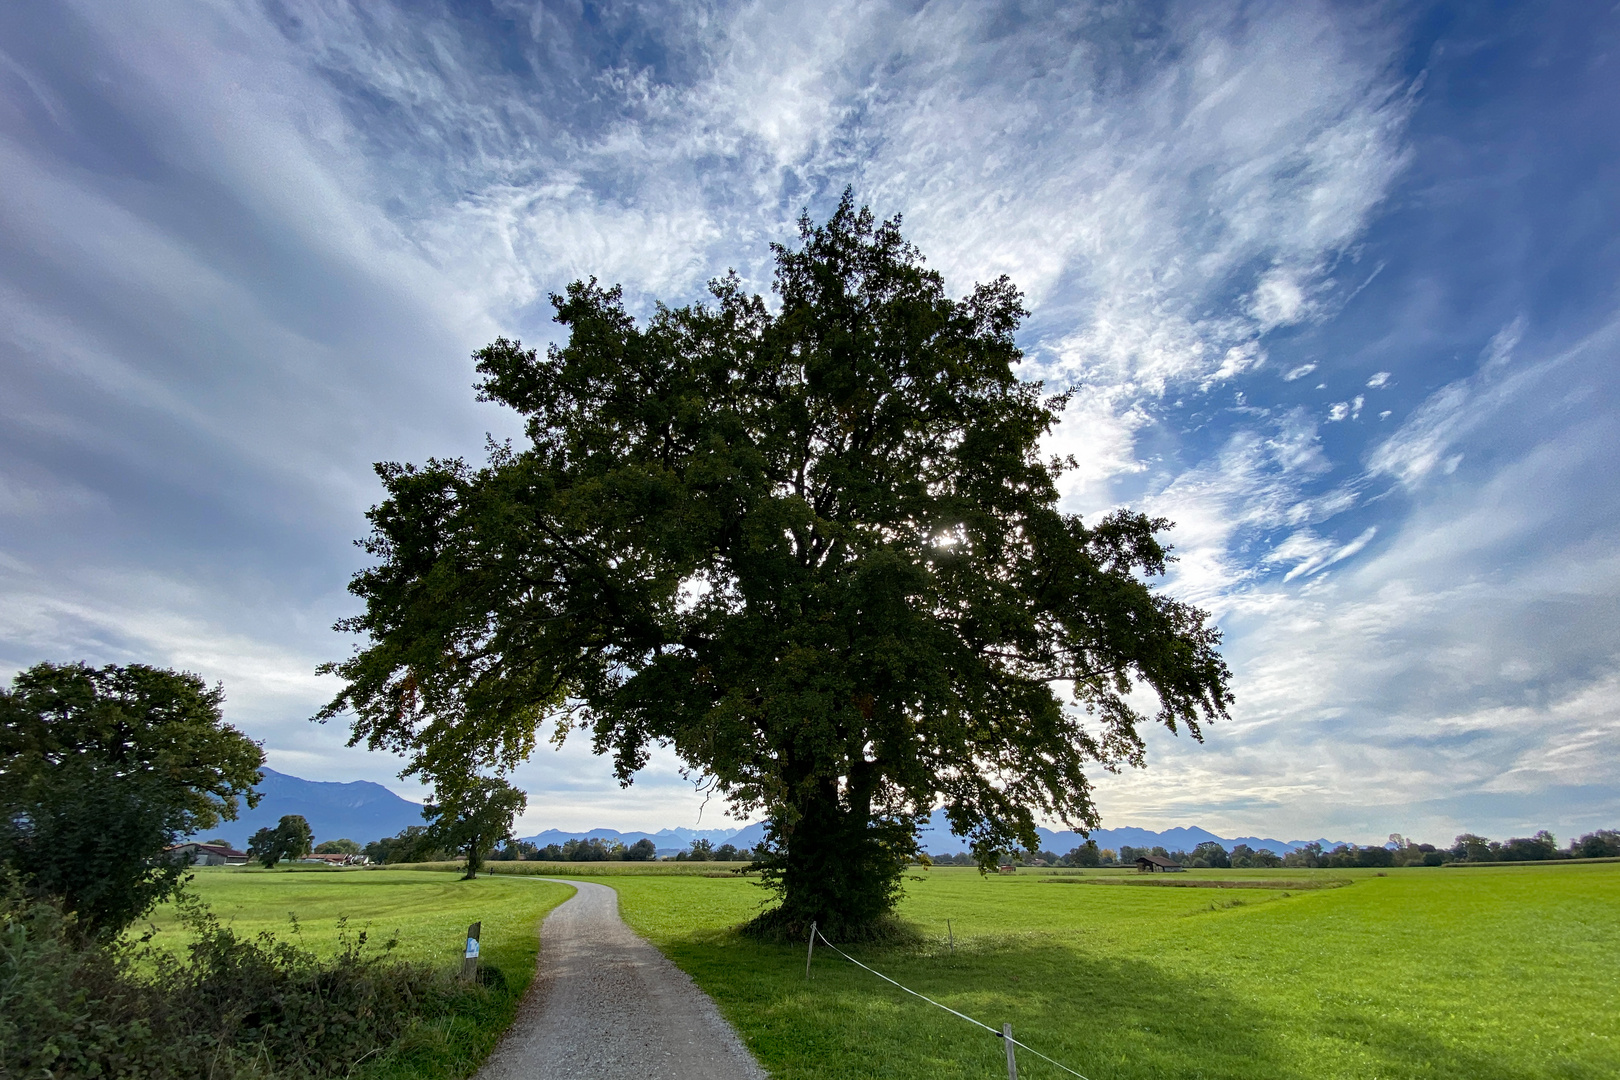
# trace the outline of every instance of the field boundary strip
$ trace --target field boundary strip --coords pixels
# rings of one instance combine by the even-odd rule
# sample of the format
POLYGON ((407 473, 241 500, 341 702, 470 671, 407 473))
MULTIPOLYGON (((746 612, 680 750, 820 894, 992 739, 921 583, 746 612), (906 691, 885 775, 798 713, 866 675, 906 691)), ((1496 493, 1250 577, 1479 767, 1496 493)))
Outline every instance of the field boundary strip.
MULTIPOLYGON (((909 987, 865 964, 844 952, 822 935, 816 925, 812 923, 810 944, 812 948, 816 939, 851 963, 904 991, 942 1010, 990 1033, 995 1037, 1006 1041, 1082 1080, 1088 1080, 1083 1074, 1044 1054, 1013 1037, 1009 1031, 999 1031, 991 1026, 941 1003, 909 987)), ((809 962, 807 958, 807 976, 809 962)))
POLYGON ((1543 866, 1575 866, 1587 864, 1620 862, 1620 856, 1603 856, 1544 860, 1459 861, 1442 864, 1444 868, 1505 868, 1543 866))
POLYGON ((1139 887, 1227 889, 1250 889, 1304 891, 1339 888, 1352 885, 1354 881, 1347 879, 1336 879, 1293 881, 1255 880, 1139 880, 1115 878, 1046 877, 1038 879, 1040 883, 1084 885, 1105 885, 1139 887))

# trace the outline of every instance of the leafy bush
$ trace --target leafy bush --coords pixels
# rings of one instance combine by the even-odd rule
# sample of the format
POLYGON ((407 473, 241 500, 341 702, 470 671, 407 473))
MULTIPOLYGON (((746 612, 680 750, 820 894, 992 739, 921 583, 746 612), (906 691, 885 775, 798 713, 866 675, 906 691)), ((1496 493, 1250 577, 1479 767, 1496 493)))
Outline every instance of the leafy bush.
POLYGON ((427 826, 409 826, 394 837, 383 838, 365 845, 363 852, 373 864, 390 864, 450 861, 452 854, 437 847, 429 836, 427 826))
POLYGON ((5 898, 4 926, 0 933, 0 1075, 68 1078, 125 1076, 238 1078, 275 1077, 318 1078, 347 1075, 357 1063, 389 1049, 420 1019, 442 1015, 504 991, 503 980, 493 973, 479 986, 459 984, 449 974, 389 959, 388 949, 368 950, 367 933, 342 934, 339 953, 325 960, 267 933, 245 940, 220 923, 199 900, 181 894, 180 909, 193 939, 184 958, 155 950, 143 943, 105 946, 81 934, 74 918, 54 905, 24 899, 14 887, 5 898))
POLYGON ((179 840, 235 818, 241 801, 254 807, 263 754, 257 744, 222 720, 223 688, 209 688, 199 676, 138 665, 101 667, 42 663, 14 676, 10 689, 0 688, 0 864, 12 871, 28 894, 73 912, 79 930, 111 939, 180 887, 190 862, 166 853, 179 840))

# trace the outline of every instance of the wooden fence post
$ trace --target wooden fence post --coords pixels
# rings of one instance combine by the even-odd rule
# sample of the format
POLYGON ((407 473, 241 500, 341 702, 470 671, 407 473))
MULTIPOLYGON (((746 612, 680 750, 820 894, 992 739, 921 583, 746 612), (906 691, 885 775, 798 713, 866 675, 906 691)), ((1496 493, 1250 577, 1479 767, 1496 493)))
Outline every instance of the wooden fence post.
POLYGON ((468 930, 462 970, 461 975, 462 980, 470 982, 475 980, 479 963, 481 927, 481 921, 470 924, 468 930))
POLYGON ((954 956, 954 936, 950 919, 948 919, 947 924, 949 948, 950 955, 954 956))
POLYGON ((810 930, 806 964, 806 979, 809 980, 811 972, 811 962, 817 930, 817 924, 814 920, 810 930))
POLYGON ((1017 1080, 1017 1069, 1012 1025, 1008 1023, 1003 1025, 1002 1033, 1006 1050, 1008 1074, 1010 1080, 1017 1080))

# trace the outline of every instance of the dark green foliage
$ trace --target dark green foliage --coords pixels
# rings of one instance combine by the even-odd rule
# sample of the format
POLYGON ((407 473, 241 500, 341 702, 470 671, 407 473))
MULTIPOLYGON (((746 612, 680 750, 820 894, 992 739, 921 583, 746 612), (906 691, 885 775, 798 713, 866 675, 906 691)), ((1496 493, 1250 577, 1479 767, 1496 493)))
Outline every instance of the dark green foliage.
POLYGON ((419 1017, 436 1015, 490 991, 457 985, 447 974, 388 960, 386 953, 367 949, 366 933, 345 934, 339 954, 323 961, 267 934, 242 940, 194 900, 182 896, 181 905, 193 937, 188 957, 178 958, 166 952, 94 945, 78 934, 75 921, 50 904, 23 901, 15 891, 6 901, 0 938, 0 1076, 69 1078, 125 1076, 230 1078, 275 1076, 319 1078, 347 1076, 357 1062, 391 1046, 419 1017))
POLYGON ((484 860, 497 844, 509 838, 516 818, 526 805, 526 795, 498 778, 472 776, 461 779, 453 785, 441 783, 436 799, 424 807, 423 814, 430 822, 425 838, 432 846, 462 853, 467 859, 466 878, 475 878, 484 860))
POLYGON ((1231 864, 1229 853, 1221 844, 1211 841, 1198 844, 1192 852, 1192 866, 1200 865, 1217 868, 1228 868, 1231 864))
POLYGON ((352 659, 324 667, 346 683, 320 718, 353 712, 353 740, 411 755, 411 769, 433 776, 516 765, 533 750, 543 720, 584 726, 627 784, 656 744, 667 744, 733 803, 770 819, 768 840, 754 856, 789 925, 856 926, 889 910, 915 846, 915 824, 938 804, 980 857, 1035 844, 1038 817, 1097 825, 1086 767, 1141 764, 1146 723, 1192 732, 1226 713, 1228 674, 1206 615, 1149 586, 1165 567, 1164 522, 1121 510, 1089 525, 1058 510, 1058 463, 1040 454, 1064 401, 1015 376, 1022 297, 1005 277, 954 301, 892 222, 879 224, 847 195, 825 227, 802 220, 798 248, 776 248, 778 314, 729 276, 712 283, 713 304, 658 310, 639 327, 614 290, 578 281, 552 300, 569 342, 542 355, 502 337, 477 354, 481 394, 526 416, 528 447, 495 446, 482 469, 455 460, 378 466, 388 499, 371 511, 367 549, 378 561, 350 583, 366 612, 339 625, 369 640, 352 659), (1132 705, 1144 683, 1161 708, 1150 718, 1132 705))
POLYGON ((450 857, 450 853, 441 849, 434 844, 426 826, 409 826, 394 837, 383 838, 368 844, 362 851, 373 864, 391 864, 445 861, 450 857))
POLYGON ((314 853, 319 854, 331 854, 358 855, 362 853, 360 845, 351 839, 344 838, 325 841, 315 846, 314 853))
POLYGON ((717 862, 753 862, 760 856, 760 849, 739 849, 729 842, 716 847, 713 842, 705 838, 701 838, 692 842, 690 846, 674 856, 674 861, 717 862))
POLYGON ((258 862, 266 869, 272 868, 280 861, 278 829, 270 827, 261 827, 249 838, 246 853, 251 859, 258 862))
POLYGON ((1283 865, 1283 858, 1268 848, 1262 848, 1257 851, 1245 844, 1237 844, 1230 854, 1231 865, 1235 868, 1275 868, 1283 865))
POLYGON ((1486 838, 1475 834, 1466 833, 1456 837, 1454 844, 1449 853, 1454 861, 1480 862, 1495 861, 1496 850, 1501 845, 1493 843, 1486 838))
POLYGON ((1497 858, 1502 861, 1541 861, 1559 858, 1563 853, 1559 851, 1556 840, 1550 832, 1543 830, 1528 838, 1511 838, 1503 844, 1497 853, 1497 858))
POLYGON ((268 870, 281 861, 298 859, 310 853, 313 834, 307 820, 301 815, 283 815, 275 828, 260 828, 249 840, 247 854, 268 870))
POLYGON ((1620 857, 1620 831, 1612 830, 1601 830, 1585 835, 1571 845, 1571 852, 1574 857, 1587 858, 1620 857))
POLYGON ((1071 850, 1065 858, 1069 865, 1083 867, 1095 867, 1101 865, 1101 854, 1095 840, 1088 840, 1085 844, 1071 850))
POLYGON ((649 861, 656 858, 656 845, 650 840, 644 838, 629 846, 599 838, 568 839, 561 844, 550 844, 534 850, 532 854, 524 857, 540 861, 594 862, 611 861, 649 861))
MULTIPOLYGON (((1356 868, 1388 867, 1398 865, 1423 864, 1425 854, 1414 845, 1407 854, 1382 846, 1370 845, 1364 847, 1352 844, 1340 845, 1326 852, 1320 843, 1313 842, 1302 846, 1281 859, 1281 865, 1292 867, 1356 868)), ((1268 865, 1251 859, 1250 865, 1268 865)))
POLYGON ((1310 868, 1319 867, 1322 863, 1323 849, 1321 844, 1317 842, 1312 842, 1301 846, 1286 854, 1283 859, 1284 866, 1310 868))
POLYGON ((521 840, 509 838, 500 844, 489 856, 490 861, 509 861, 532 860, 538 858, 540 850, 535 844, 521 840))
POLYGON ((626 850, 622 844, 609 842, 600 838, 567 839, 562 845, 551 844, 539 849, 535 857, 542 861, 596 862, 622 859, 626 850))
POLYGON ((167 858, 164 850, 182 838, 235 818, 240 799, 254 806, 263 755, 258 745, 222 721, 223 689, 208 687, 198 676, 136 665, 130 667, 40 664, 15 676, 10 691, 0 691, 0 863, 14 871, 30 894, 59 899, 85 933, 113 935, 177 889, 188 866, 167 858))

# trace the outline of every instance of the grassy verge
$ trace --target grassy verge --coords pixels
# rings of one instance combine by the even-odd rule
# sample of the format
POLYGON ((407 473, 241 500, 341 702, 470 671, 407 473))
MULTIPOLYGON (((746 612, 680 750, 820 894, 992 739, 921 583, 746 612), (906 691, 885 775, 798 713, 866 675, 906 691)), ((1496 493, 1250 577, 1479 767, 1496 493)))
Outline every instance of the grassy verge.
MULTIPOLYGON (((573 893, 570 887, 542 881, 484 877, 469 883, 447 874, 431 875, 392 870, 264 872, 221 868, 198 871, 192 890, 241 936, 265 931, 294 940, 317 955, 335 951, 342 922, 351 933, 364 929, 375 946, 397 936, 396 958, 458 968, 469 923, 482 921, 482 963, 501 971, 504 982, 459 1003, 453 1012, 419 1023, 401 1042, 354 1071, 357 1080, 455 1080, 473 1073, 509 1025, 535 970, 539 923, 550 910, 573 893)), ((188 941, 171 907, 154 912, 155 945, 180 951, 188 941)))
MULTIPOLYGON (((1473 1080, 1620 1076, 1620 976, 1612 959, 1620 950, 1620 865, 1567 865, 1455 874, 1441 869, 1298 871, 1207 871, 1182 880, 1259 886, 1223 891, 1199 888, 1054 888, 1040 871, 982 878, 971 870, 936 868, 910 884, 900 912, 928 935, 922 947, 849 950, 903 983, 995 1026, 1010 1021, 1022 1040, 1091 1077, 1411 1077, 1473 1080)), ((765 896, 750 881, 641 875, 615 880, 624 915, 714 996, 774 1077, 785 1078, 891 1077, 936 1080, 994 1075, 1005 1065, 999 1041, 823 952, 806 982, 803 947, 772 947, 740 938, 731 929, 756 913, 765 896)), ((1037 1059, 1020 1059, 1020 1075, 1035 1080, 1062 1075, 1037 1059)))

